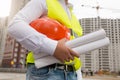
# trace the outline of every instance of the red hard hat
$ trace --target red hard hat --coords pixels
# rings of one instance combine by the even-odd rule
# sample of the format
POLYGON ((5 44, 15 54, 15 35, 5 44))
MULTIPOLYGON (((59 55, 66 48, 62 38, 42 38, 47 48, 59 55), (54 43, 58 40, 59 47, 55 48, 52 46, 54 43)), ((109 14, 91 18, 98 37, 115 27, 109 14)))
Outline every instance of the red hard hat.
POLYGON ((42 17, 44 18, 37 19, 31 22, 30 24, 33 28, 39 32, 44 34, 48 37, 55 40, 59 40, 63 38, 71 39, 70 38, 70 33, 69 29, 64 26, 57 21, 49 18, 47 17, 42 17))

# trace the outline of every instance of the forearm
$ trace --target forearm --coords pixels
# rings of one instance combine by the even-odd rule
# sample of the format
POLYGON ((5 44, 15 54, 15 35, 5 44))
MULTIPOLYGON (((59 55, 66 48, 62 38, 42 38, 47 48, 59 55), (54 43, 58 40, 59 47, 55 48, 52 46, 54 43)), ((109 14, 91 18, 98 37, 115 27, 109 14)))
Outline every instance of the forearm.
POLYGON ((9 25, 8 30, 9 34, 13 37, 19 42, 27 49, 33 51, 35 53, 46 53, 51 55, 53 54, 55 49, 57 45, 57 41, 52 40, 48 38, 44 35, 40 33, 39 33, 28 24, 32 23, 30 22, 42 16, 46 11, 46 5, 44 0, 31 0, 23 9, 19 11, 9 25))
POLYGON ((19 42, 26 48, 29 50, 34 51, 36 53, 41 53, 41 52, 50 54, 52 55, 57 44, 57 42, 48 38, 44 35, 39 33, 26 23, 22 21, 15 21, 17 22, 13 22, 15 23, 11 25, 10 26, 8 29, 9 34, 13 37, 19 42))

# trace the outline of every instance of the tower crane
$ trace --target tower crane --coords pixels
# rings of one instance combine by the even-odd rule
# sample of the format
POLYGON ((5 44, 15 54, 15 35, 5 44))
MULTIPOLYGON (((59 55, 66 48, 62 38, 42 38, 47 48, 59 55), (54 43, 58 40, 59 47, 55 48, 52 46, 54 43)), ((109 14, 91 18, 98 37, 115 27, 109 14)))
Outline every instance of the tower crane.
POLYGON ((100 17, 99 12, 100 8, 101 9, 111 10, 109 11, 120 13, 120 9, 109 8, 101 7, 97 1, 97 6, 85 5, 80 5, 83 7, 87 7, 96 9, 97 13, 97 16, 100 17))

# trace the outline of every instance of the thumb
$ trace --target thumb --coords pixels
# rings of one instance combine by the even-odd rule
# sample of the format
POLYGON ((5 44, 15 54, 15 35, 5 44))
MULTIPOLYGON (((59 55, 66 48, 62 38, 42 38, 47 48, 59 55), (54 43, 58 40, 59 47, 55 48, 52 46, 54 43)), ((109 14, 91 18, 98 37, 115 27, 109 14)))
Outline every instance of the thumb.
POLYGON ((71 49, 69 49, 71 54, 72 55, 79 58, 80 56, 80 55, 71 49))
POLYGON ((68 41, 66 38, 63 38, 59 40, 59 41, 64 43, 68 41))

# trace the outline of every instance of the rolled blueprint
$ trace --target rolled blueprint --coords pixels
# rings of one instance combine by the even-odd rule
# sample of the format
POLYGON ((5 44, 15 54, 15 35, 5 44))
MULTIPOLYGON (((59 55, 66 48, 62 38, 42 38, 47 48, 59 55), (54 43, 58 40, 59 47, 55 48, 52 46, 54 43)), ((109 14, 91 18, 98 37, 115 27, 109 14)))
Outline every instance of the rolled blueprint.
MULTIPOLYGON (((100 29, 100 30, 93 32, 83 36, 70 41, 68 41, 66 42, 66 46, 67 46, 73 50, 74 51, 81 55, 82 54, 84 54, 97 49, 101 48, 110 44, 110 42, 108 38, 107 36, 106 38, 106 34, 104 30, 105 29, 100 29)), ((36 55, 38 58, 35 59, 35 66, 38 68, 46 66, 52 64, 56 63, 60 63, 61 62, 54 57, 47 54, 41 53, 40 56, 38 54, 36 55), (45 65, 40 65, 43 64, 45 65)))
POLYGON ((66 44, 68 46, 71 48, 74 48, 88 43, 98 40, 102 39, 106 37, 106 31, 105 33, 104 29, 99 29, 101 30, 95 31, 93 32, 85 35, 81 37, 79 37, 73 40, 67 41, 66 44))
MULTIPOLYGON (((105 46, 109 45, 110 41, 109 41, 108 37, 106 37, 104 38, 99 40, 86 44, 85 44, 81 46, 75 47, 77 48, 72 48, 72 50, 78 53, 80 54, 78 55, 84 54, 88 52, 92 51, 96 49, 98 49, 105 46)), ((52 56, 48 55, 45 56, 35 60, 35 66, 38 68, 46 66, 52 64, 57 63, 61 63, 59 60, 52 56), (45 65, 40 65, 43 64, 45 65), (43 63, 43 61, 44 61, 44 62, 43 63), (49 61, 49 62, 48 63, 48 61, 49 61)))
POLYGON ((76 48, 72 48, 72 50, 80 54, 82 54, 95 50, 105 46, 108 46, 110 43, 109 38, 107 37, 104 38, 93 42, 77 47, 76 48))

